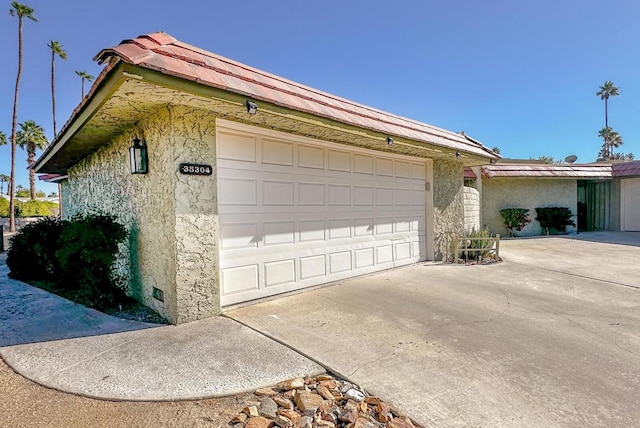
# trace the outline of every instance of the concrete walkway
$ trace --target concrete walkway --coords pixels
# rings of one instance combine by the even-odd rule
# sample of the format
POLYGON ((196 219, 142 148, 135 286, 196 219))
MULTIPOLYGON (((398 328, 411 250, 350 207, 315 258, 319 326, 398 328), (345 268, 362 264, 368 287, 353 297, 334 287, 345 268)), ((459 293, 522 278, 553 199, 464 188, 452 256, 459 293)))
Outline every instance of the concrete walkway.
POLYGON ((2 257, 0 261, 0 357, 18 373, 42 385, 72 393, 101 399, 142 401, 195 399, 230 395, 272 385, 285 379, 324 372, 323 368, 293 351, 225 317, 218 317, 178 326, 159 326, 114 318, 7 277, 8 270, 2 257))

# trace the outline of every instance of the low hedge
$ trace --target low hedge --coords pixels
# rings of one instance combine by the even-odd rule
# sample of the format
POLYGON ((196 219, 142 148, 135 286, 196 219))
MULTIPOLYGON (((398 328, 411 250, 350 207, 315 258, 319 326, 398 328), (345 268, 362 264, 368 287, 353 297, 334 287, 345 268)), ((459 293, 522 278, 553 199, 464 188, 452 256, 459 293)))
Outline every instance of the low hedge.
MULTIPOLYGON (((31 200, 24 202, 17 200, 15 202, 15 217, 48 217, 57 215, 59 210, 59 206, 57 203, 46 201, 31 200)), ((3 197, 0 197, 0 217, 9 217, 9 200, 3 197)))

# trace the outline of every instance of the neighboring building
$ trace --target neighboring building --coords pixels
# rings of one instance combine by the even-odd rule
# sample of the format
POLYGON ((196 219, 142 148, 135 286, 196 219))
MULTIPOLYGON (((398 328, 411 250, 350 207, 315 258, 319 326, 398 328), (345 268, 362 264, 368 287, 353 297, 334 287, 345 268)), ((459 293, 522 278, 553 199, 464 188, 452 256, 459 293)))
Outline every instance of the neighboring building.
POLYGON ((225 306, 407 264, 441 258, 449 235, 463 229, 463 167, 486 164, 500 157, 471 138, 361 105, 246 66, 181 42, 162 32, 141 36, 100 52, 95 58, 106 65, 87 96, 34 167, 37 172, 66 175, 62 183, 63 212, 66 217, 93 209, 114 214, 130 229, 129 246, 123 250, 122 267, 129 275, 132 294, 176 324, 216 315, 225 306), (148 174, 131 174, 129 152, 135 138, 143 141, 148 155, 148 174))
MULTIPOLYGON (((556 206, 570 208, 579 231, 589 230, 640 231, 640 161, 620 163, 602 162, 586 164, 549 164, 528 160, 513 160, 505 159, 496 164, 465 170, 465 176, 469 185, 480 189, 482 210, 481 223, 492 231, 506 236, 507 232, 499 212, 503 208, 528 208, 532 222, 517 234, 523 236, 541 234, 541 228, 535 218, 535 208, 556 206), (480 181, 475 177, 481 175, 480 181)), ((575 232, 576 228, 569 226, 567 232, 575 232)))

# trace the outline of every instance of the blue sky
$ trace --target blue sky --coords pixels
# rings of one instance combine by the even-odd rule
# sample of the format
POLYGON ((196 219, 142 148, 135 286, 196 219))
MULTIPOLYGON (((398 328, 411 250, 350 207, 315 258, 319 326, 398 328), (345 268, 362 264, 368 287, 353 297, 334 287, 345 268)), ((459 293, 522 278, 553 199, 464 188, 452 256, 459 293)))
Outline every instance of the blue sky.
MULTIPOLYGON (((640 159, 640 4, 635 0, 542 0, 531 2, 507 0, 337 1, 250 0, 238 1, 156 0, 152 2, 112 0, 108 2, 89 0, 24 0, 34 10, 39 22, 25 21, 25 62, 20 94, 19 122, 33 118, 52 135, 49 40, 59 40, 69 55, 68 61, 56 61, 57 121, 60 129, 80 100, 80 81, 73 70, 84 70, 96 76, 101 69, 91 58, 102 49, 147 32, 164 31, 183 41, 282 76, 346 98, 447 129, 465 132, 491 147, 498 146, 505 157, 522 158, 550 155, 558 159, 576 153, 579 162, 594 161, 601 143, 596 134, 604 125, 604 107, 595 93, 605 80, 613 80, 622 95, 609 101, 609 122, 624 138, 623 152, 634 152, 640 159)), ((0 34, 4 43, 0 65, 0 130, 10 135, 13 94, 17 64, 17 18, 0 13, 0 34)), ((28 185, 25 152, 19 151, 17 161, 17 184, 28 185)), ((10 149, 0 146, 0 173, 10 173, 10 149)), ((56 186, 39 183, 39 188, 53 192, 56 186)), ((11 1, 4 1, 7 12, 11 1)))

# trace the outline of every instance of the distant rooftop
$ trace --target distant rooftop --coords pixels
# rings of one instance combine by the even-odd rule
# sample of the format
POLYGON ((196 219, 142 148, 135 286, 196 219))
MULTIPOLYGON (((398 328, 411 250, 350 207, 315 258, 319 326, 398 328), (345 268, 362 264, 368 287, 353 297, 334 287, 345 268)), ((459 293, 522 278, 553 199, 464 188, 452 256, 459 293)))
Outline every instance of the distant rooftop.
POLYGON ((640 161, 636 161, 620 163, 604 162, 600 162, 581 164, 572 164, 568 163, 556 164, 548 164, 530 160, 505 159, 495 164, 482 167, 482 172, 485 177, 490 178, 504 177, 521 178, 577 178, 590 179, 640 176, 640 161))

